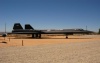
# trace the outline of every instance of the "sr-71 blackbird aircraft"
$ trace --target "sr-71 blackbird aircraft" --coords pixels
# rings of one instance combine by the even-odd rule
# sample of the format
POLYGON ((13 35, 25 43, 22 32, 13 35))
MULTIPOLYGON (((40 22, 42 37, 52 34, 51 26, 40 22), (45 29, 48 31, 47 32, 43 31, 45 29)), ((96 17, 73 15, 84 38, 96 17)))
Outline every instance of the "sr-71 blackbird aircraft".
POLYGON ((65 34, 67 39, 68 37, 68 35, 79 34, 88 34, 93 32, 91 31, 89 31, 81 29, 70 29, 56 30, 36 30, 29 24, 25 24, 25 28, 24 30, 20 23, 15 23, 13 27, 12 34, 32 34, 32 38, 41 38, 41 34, 65 34))

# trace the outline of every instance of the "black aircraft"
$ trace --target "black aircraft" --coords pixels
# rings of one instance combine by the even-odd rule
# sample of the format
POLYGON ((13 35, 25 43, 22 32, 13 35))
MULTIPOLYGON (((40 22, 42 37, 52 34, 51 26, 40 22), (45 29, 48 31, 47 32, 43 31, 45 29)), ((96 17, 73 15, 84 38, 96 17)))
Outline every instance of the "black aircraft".
POLYGON ((24 30, 20 23, 15 23, 12 31, 12 34, 32 34, 32 38, 41 38, 41 34, 65 34, 67 39, 68 37, 68 35, 79 34, 88 34, 93 32, 91 31, 89 31, 81 29, 70 29, 56 30, 36 30, 29 24, 25 24, 25 28, 24 30))

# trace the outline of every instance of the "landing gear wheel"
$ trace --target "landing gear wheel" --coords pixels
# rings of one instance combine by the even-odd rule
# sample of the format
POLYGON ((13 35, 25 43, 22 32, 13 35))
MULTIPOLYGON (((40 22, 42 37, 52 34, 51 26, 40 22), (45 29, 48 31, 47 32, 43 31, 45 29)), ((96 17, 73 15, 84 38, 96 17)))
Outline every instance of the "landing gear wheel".
POLYGON ((66 36, 66 39, 68 39, 68 36, 66 36))

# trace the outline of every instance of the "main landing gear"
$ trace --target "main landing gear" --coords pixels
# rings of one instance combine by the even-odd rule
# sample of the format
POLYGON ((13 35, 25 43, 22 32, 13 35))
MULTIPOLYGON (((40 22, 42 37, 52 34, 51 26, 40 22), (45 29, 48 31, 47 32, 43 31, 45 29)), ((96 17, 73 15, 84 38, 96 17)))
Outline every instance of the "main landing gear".
POLYGON ((66 36, 66 39, 68 39, 68 36, 66 36))
POLYGON ((32 34, 32 38, 41 38, 41 34, 32 34))
POLYGON ((68 39, 68 35, 66 35, 66 39, 68 39))
MULTIPOLYGON (((41 34, 37 34, 39 33, 36 34, 32 34, 32 38, 41 38, 41 34)), ((67 34, 65 38, 68 39, 68 35, 67 34)))

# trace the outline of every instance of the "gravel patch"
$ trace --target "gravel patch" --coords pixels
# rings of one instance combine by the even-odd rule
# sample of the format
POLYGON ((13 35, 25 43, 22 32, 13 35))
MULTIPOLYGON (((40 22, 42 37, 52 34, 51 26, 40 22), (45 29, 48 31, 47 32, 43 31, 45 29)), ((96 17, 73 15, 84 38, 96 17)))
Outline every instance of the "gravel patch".
POLYGON ((72 43, 60 44, 52 44, 44 45, 32 46, 28 46, 12 47, 8 47, 0 48, 0 63, 100 63, 100 42, 70 42, 72 43))

